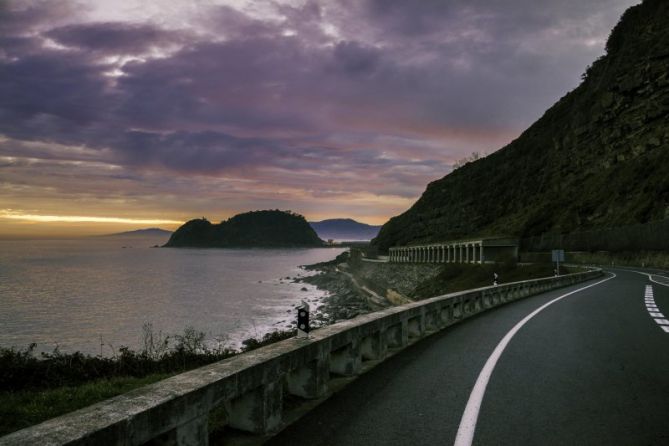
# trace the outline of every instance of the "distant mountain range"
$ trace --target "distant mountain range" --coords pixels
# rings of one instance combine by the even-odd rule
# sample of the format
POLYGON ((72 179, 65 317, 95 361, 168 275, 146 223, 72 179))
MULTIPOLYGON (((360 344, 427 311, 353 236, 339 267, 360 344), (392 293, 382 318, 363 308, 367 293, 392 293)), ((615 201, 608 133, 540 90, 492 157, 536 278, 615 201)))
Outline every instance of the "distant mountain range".
MULTIPOLYGON (((321 239, 326 240, 331 239, 343 241, 372 240, 377 235, 381 227, 367 224, 361 223, 349 218, 341 218, 339 219, 331 219, 315 222, 309 222, 309 224, 321 239)), ((148 228, 105 235, 101 237, 155 237, 159 236, 166 237, 170 237, 174 232, 158 228, 148 228)))
POLYGON ((362 240, 371 240, 377 235, 381 227, 361 223, 349 218, 341 219, 330 219, 317 222, 308 222, 322 240, 326 240, 330 239, 347 241, 362 240))
POLYGON ((123 237, 156 236, 163 236, 167 237, 171 235, 172 231, 165 230, 160 228, 148 228, 144 229, 123 232, 105 235, 101 237, 123 237))

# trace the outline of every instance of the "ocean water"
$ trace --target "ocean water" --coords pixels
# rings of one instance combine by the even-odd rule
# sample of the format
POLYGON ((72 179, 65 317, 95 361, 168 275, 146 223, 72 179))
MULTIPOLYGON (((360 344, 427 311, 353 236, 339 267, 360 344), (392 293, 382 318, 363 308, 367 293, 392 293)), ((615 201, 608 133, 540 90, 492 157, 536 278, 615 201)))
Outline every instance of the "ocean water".
POLYGON ((234 347, 243 339, 261 336, 268 331, 287 328, 295 317, 294 307, 304 300, 316 307, 326 294, 307 284, 295 283, 285 278, 309 275, 298 266, 330 260, 344 250, 336 248, 301 249, 186 249, 150 248, 166 240, 148 237, 136 238, 95 238, 71 240, 0 241, 0 347, 24 347, 34 342, 38 351, 50 351, 57 346, 62 351, 110 355, 122 345, 136 349, 142 347, 142 325, 151 322, 154 332, 180 334, 187 326, 205 332, 209 340, 219 339, 234 347))

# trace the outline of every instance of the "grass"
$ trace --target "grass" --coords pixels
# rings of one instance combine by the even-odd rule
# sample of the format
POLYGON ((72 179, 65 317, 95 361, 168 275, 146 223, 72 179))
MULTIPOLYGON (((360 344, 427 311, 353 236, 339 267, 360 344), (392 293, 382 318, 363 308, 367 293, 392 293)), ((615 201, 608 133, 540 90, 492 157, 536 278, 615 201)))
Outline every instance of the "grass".
MULTIPOLYGON (((446 264, 437 276, 418 285, 410 297, 422 299, 444 294, 493 285, 494 272, 498 274, 498 284, 554 276, 553 264, 542 264, 520 265, 510 262, 506 263, 476 265, 460 264, 446 264)), ((561 265, 560 270, 561 274, 567 274, 573 271, 561 265)))
POLYGON ((44 421, 49 419, 93 404, 169 377, 171 374, 152 374, 141 378, 131 377, 117 377, 106 379, 100 379, 87 383, 74 386, 63 386, 45 389, 34 389, 15 391, 0 391, 0 436, 8 434, 12 432, 44 421))
POLYGON ((213 348, 207 346, 204 334, 188 327, 181 335, 166 335, 154 332, 148 323, 144 328, 144 347, 138 353, 122 346, 113 358, 86 355, 79 352, 65 353, 58 351, 36 355, 34 344, 23 350, 0 347, 0 436, 34 425, 54 417, 62 415, 186 371, 193 369, 294 336, 294 331, 277 331, 268 333, 259 339, 251 338, 244 340, 240 352, 221 346, 213 348))

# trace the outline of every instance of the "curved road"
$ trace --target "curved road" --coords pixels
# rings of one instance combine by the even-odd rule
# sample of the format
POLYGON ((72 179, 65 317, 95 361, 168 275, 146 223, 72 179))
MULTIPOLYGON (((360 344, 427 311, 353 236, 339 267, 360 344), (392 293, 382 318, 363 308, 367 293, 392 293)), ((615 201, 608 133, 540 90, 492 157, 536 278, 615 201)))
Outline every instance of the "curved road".
MULTIPOLYGON (((569 295, 545 308, 520 327, 501 353, 485 387, 471 445, 669 445, 669 320, 669 293, 669 278, 610 268, 610 280, 569 295)), ((480 372, 500 342, 520 321, 553 299, 599 281, 593 281, 515 302, 464 321, 419 342, 361 376, 323 404, 270 440, 269 445, 455 445, 462 416, 480 372)))

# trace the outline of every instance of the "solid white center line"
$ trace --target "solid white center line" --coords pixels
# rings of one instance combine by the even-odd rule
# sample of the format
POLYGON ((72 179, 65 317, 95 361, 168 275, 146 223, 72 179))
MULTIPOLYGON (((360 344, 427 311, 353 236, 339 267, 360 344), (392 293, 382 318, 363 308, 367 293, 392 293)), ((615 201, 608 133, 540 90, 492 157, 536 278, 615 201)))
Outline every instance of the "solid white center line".
POLYGON ((501 355, 512 338, 526 323, 543 310, 554 303, 566 297, 584 290, 601 284, 617 276, 611 272, 612 276, 590 285, 583 287, 562 295, 548 302, 535 310, 515 325, 502 339, 497 345, 483 367, 472 390, 462 417, 456 437, 454 446, 471 446, 473 439, 480 410, 485 391, 493 371, 501 355))

